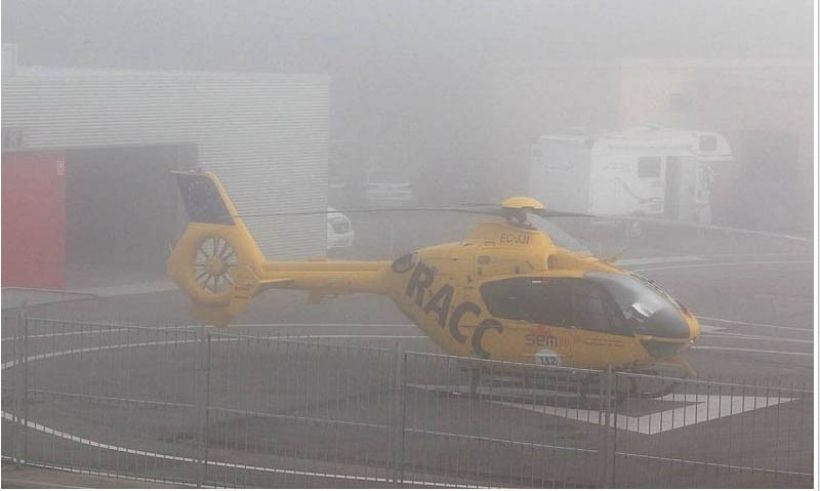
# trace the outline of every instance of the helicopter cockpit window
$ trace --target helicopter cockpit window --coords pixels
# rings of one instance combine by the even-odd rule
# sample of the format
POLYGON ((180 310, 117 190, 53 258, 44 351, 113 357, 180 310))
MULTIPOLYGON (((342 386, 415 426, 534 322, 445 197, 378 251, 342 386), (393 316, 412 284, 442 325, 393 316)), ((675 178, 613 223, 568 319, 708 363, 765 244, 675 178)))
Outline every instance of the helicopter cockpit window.
POLYGON ((612 298, 603 287, 584 279, 574 278, 545 278, 514 278, 487 283, 481 287, 481 293, 489 311, 493 316, 504 319, 517 320, 559 327, 573 327, 616 334, 629 334, 621 314, 612 298))
POLYGON ((672 337, 689 337, 689 328, 682 316, 683 309, 665 292, 649 281, 635 275, 621 275, 599 272, 591 272, 586 275, 587 279, 606 290, 614 300, 622 314, 627 329, 642 334, 672 337))
POLYGON ((579 328, 625 335, 629 334, 622 317, 612 298, 605 289, 589 281, 579 279, 572 282, 572 295, 573 325, 579 328))
POLYGON ((512 278, 488 283, 481 287, 481 294, 489 311, 493 316, 504 319, 524 321, 555 326, 568 326, 572 324, 572 314, 570 301, 571 291, 568 279, 562 278, 555 279, 547 278, 512 278))

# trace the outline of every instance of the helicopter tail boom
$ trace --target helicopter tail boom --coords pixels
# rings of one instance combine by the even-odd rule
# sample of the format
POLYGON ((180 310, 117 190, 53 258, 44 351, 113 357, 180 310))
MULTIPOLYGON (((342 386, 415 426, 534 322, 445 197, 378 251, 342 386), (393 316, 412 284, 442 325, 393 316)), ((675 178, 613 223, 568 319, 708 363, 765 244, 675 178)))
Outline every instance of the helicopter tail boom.
POLYGON ((192 298, 196 315, 206 324, 225 327, 231 319, 243 311, 254 296, 269 288, 305 289, 311 292, 310 301, 316 302, 325 295, 346 292, 382 292, 381 277, 389 263, 384 261, 267 261, 218 178, 210 172, 180 172, 175 174, 189 222, 167 261, 167 272, 177 285, 192 298))

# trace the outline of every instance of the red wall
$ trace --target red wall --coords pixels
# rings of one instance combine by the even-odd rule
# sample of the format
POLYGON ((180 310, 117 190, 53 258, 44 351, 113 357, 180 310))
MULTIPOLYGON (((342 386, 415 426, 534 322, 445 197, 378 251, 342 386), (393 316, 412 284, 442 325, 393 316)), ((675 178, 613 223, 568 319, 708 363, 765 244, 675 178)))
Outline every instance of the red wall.
POLYGON ((61 152, 2 152, 2 286, 61 289, 64 285, 65 241, 64 237, 65 215, 65 155, 61 152))

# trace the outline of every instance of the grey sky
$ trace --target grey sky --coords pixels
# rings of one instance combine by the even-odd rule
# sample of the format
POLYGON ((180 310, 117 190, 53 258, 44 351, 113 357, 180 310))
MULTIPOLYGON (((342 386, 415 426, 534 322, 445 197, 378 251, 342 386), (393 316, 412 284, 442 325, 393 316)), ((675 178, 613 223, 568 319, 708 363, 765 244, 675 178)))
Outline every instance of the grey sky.
POLYGON ((811 0, 741 0, 519 1, 273 1, 251 0, 237 1, 191 0, 169 2, 108 0, 3 0, 2 5, 2 40, 19 44, 20 64, 183 69, 337 72, 368 64, 413 65, 428 63, 446 65, 460 61, 470 65, 486 60, 610 59, 624 57, 754 58, 783 57, 811 58, 813 20, 811 0))

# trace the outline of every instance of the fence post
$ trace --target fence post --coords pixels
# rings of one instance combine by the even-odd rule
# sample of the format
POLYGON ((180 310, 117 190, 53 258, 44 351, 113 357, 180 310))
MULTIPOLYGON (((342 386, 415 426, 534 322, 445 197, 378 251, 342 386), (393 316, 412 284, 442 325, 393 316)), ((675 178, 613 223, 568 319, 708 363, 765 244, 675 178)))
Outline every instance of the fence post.
MULTIPOLYGON (((22 402, 23 395, 22 390, 23 383, 22 378, 22 373, 15 378, 13 405, 13 416, 12 421, 14 429, 12 441, 12 446, 11 455, 17 469, 20 469, 20 460, 22 452, 22 428, 20 425, 21 420, 22 402)), ((22 304, 16 316, 13 349, 13 356, 16 361, 16 366, 21 372, 22 366, 22 304)))
POLYGON ((29 415, 29 356, 30 352, 29 347, 29 331, 28 320, 24 312, 25 306, 23 312, 23 357, 24 361, 23 368, 24 390, 23 407, 23 442, 22 457, 23 463, 27 463, 28 459, 29 433, 28 429, 29 415))
POLYGON ((24 300, 20 305, 18 313, 17 324, 17 337, 16 346, 18 354, 18 366, 20 370, 20 379, 18 387, 18 395, 19 405, 16 417, 19 424, 20 438, 21 442, 17 454, 17 464, 18 468, 27 462, 28 458, 28 417, 29 403, 28 398, 29 392, 28 388, 29 380, 28 368, 29 346, 28 320, 26 314, 27 302, 24 300))
POLYGON ((390 419, 391 430, 389 439, 390 443, 390 481, 399 485, 403 484, 404 470, 404 436, 405 432, 404 423, 404 374, 405 354, 399 341, 394 349, 394 358, 393 377, 391 378, 390 419))
POLYGON ((398 481, 400 485, 404 485, 405 451, 406 423, 406 368, 407 356, 399 342, 397 347, 398 353, 398 367, 397 371, 398 381, 397 386, 398 390, 398 408, 399 410, 397 415, 399 419, 398 452, 398 481))
POLYGON ((603 405, 604 409, 604 429, 601 444, 600 453, 601 463, 600 488, 614 488, 614 454, 615 424, 617 415, 614 412, 613 398, 616 397, 615 376, 612 370, 612 366, 608 365, 606 370, 603 374, 604 385, 604 389, 603 393, 604 397, 603 405))
POLYGON ((199 333, 197 370, 195 372, 195 378, 197 390, 196 402, 200 452, 199 466, 197 474, 197 487, 202 487, 207 478, 208 450, 208 425, 209 413, 208 409, 209 403, 210 369, 210 358, 211 336, 208 332, 206 326, 201 326, 199 333))

